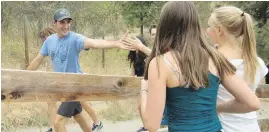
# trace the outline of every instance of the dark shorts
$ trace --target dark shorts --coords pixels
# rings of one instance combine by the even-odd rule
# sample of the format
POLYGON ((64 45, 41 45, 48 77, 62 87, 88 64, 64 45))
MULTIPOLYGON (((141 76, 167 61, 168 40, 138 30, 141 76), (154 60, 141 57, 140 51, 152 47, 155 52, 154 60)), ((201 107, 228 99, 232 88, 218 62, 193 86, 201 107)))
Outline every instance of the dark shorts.
POLYGON ((81 102, 62 102, 61 105, 60 105, 58 110, 57 113, 58 114, 62 116, 72 118, 70 117, 75 116, 81 113, 82 111, 82 107, 80 103, 81 102))

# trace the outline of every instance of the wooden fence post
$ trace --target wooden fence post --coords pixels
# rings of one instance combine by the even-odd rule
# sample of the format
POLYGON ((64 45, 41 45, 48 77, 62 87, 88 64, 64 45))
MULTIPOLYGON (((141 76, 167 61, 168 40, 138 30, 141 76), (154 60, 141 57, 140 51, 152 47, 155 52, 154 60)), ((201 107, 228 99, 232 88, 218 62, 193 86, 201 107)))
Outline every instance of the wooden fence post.
POLYGON ((29 65, 29 58, 28 43, 28 28, 27 24, 28 20, 27 22, 27 16, 24 16, 24 34, 25 48, 25 68, 26 70, 29 65))

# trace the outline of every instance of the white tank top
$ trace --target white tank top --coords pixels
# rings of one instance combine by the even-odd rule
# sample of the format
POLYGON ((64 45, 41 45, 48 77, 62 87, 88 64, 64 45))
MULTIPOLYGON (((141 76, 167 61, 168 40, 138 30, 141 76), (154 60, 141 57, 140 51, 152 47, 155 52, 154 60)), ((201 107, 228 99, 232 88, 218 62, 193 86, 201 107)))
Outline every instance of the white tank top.
MULTIPOLYGON (((240 114, 222 113, 219 116, 220 121, 228 125, 230 124, 231 126, 239 128, 238 129, 238 130, 244 126, 246 125, 242 122, 249 120, 253 120, 251 119, 257 120, 257 116, 256 112, 250 112, 248 113, 240 114), (235 125, 232 124, 234 121, 238 121, 242 123, 242 125, 241 127, 238 123, 235 125), (233 122, 231 122, 232 120, 233 122)), ((264 78, 268 71, 268 69, 261 58, 258 58, 259 65, 256 71, 255 79, 253 84, 247 83, 250 89, 255 93, 256 89, 262 78, 264 78)), ((236 68, 237 69, 236 74, 242 78, 244 78, 244 64, 243 59, 231 59, 229 60, 236 68)), ((221 84, 218 93, 218 101, 221 102, 227 101, 232 99, 234 98, 221 84)), ((257 123, 256 125, 258 125, 257 123)))

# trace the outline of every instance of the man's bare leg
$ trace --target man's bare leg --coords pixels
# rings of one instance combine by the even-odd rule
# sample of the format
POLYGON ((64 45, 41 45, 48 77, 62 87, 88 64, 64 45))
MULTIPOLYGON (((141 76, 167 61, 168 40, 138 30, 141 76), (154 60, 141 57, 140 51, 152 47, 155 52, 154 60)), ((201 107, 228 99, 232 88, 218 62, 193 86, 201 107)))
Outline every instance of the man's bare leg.
POLYGON ((86 101, 82 101, 80 102, 81 104, 83 109, 89 114, 92 119, 94 123, 94 124, 98 125, 100 122, 100 120, 98 119, 96 114, 94 110, 90 104, 86 101))
POLYGON ((92 132, 91 126, 87 121, 86 119, 82 114, 81 112, 80 114, 78 114, 74 116, 73 116, 76 121, 80 126, 83 131, 86 132, 92 132))
POLYGON ((66 122, 64 122, 67 117, 62 116, 57 114, 55 117, 54 124, 54 126, 55 132, 66 132, 65 123, 66 122))

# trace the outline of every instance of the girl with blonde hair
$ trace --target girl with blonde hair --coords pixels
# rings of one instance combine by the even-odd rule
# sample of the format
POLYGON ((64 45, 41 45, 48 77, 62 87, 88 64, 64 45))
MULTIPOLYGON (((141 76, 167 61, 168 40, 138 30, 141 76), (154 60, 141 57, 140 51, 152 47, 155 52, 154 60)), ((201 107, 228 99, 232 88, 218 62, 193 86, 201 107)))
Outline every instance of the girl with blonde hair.
MULTIPOLYGON (((217 44, 218 51, 224 55, 236 68, 236 75, 240 76, 248 85, 250 90, 254 93, 259 83, 264 77, 268 71, 262 59, 258 57, 256 49, 256 42, 251 16, 247 13, 236 7, 230 6, 226 6, 215 9, 208 20, 208 24, 207 33, 210 38, 212 43, 217 44)), ((226 113, 220 113, 219 116, 224 132, 261 132, 257 121, 257 117, 256 112, 250 112, 242 114, 226 113)), ((235 99, 237 95, 233 95, 225 85, 220 85, 217 99, 219 104, 220 103, 235 99)), ((241 90, 242 93, 246 91, 241 90)))

